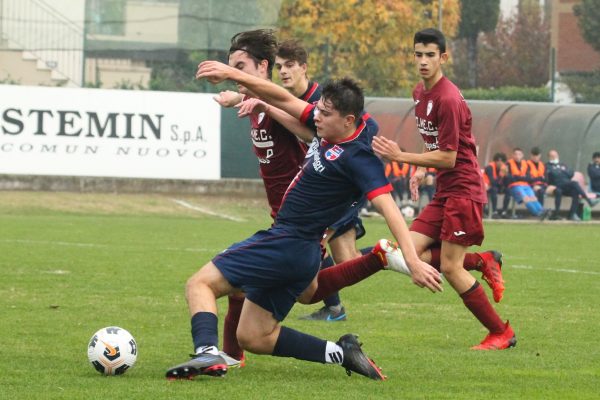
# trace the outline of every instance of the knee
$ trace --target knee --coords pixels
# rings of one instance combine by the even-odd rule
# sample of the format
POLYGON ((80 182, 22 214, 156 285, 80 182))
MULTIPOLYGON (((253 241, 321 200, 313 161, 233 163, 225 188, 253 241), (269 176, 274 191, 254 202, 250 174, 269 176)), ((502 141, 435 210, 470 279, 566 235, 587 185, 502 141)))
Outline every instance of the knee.
POLYGON ((272 354, 274 346, 274 342, 272 339, 270 334, 260 333, 254 332, 250 330, 246 330, 238 328, 236 334, 238 343, 243 349, 251 352, 255 354, 272 354))
POLYGON ((458 265, 452 262, 448 261, 444 262, 442 259, 440 267, 440 272, 442 272, 446 277, 450 277, 457 273, 461 268, 462 270, 462 265, 458 266, 458 265))
POLYGON ((206 280, 203 276, 202 271, 198 271, 187 280, 185 287, 186 298, 189 300, 190 296, 197 291, 203 287, 208 286, 208 282, 206 280))

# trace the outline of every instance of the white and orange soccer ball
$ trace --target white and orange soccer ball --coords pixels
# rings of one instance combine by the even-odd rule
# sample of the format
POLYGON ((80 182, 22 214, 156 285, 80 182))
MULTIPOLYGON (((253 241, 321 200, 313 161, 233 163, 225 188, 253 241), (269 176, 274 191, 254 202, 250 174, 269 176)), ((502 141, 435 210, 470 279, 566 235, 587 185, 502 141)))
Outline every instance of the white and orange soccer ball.
POLYGON ((124 373, 135 364, 137 357, 137 343, 131 334, 126 330, 119 327, 113 326, 100 329, 91 338, 88 345, 88 358, 93 367, 99 372, 105 375, 120 375, 124 373))

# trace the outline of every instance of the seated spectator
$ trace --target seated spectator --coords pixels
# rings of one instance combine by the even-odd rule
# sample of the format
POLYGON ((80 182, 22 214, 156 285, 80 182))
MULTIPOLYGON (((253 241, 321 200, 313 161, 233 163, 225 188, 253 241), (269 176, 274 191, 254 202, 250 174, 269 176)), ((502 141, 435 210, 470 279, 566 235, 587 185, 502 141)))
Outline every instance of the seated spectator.
POLYGON ((547 188, 547 184, 545 180, 545 164, 541 160, 541 150, 537 147, 533 147, 530 151, 530 159, 527 161, 532 182, 530 184, 540 204, 544 204, 546 188, 547 188))
MULTIPOLYGON (((506 163, 507 159, 505 153, 496 153, 493 158, 493 159, 485 168, 483 173, 484 183, 488 196, 492 213, 492 218, 498 218, 500 214, 497 209, 497 197, 499 193, 505 192, 506 184, 506 178, 507 170, 506 163)), ((506 213, 506 208, 505 206, 501 212, 506 213)), ((508 202, 505 202, 507 207, 508 202)))
POLYGON ((577 213, 580 197, 584 199, 591 207, 595 206, 600 200, 598 199, 591 199, 579 184, 573 180, 574 172, 563 163, 560 162, 559 153, 555 150, 548 151, 548 162, 546 166, 546 179, 548 184, 557 187, 554 191, 555 201, 555 209, 552 216, 558 215, 562 199, 563 194, 571 197, 571 206, 569 212, 569 220, 576 221, 581 220, 577 213))
MULTIPOLYGON (((401 205, 404 200, 405 193, 409 199, 409 183, 410 173, 409 175, 410 165, 407 163, 399 163, 395 161, 385 163, 385 173, 393 187, 394 191, 392 193, 397 204, 401 205)), ((402 152, 406 150, 401 148, 402 152)))
POLYGON ((535 195, 531 186, 532 179, 529 172, 529 167, 527 163, 523 158, 523 151, 519 148, 513 149, 513 157, 508 161, 507 178, 507 182, 510 193, 517 203, 524 203, 528 211, 533 215, 539 217, 543 220, 549 215, 549 210, 545 210, 535 195))
POLYGON ((432 200, 435 193, 435 182, 436 168, 427 168, 427 173, 426 171, 425 177, 419 189, 420 194, 423 195, 423 194, 427 196, 429 202, 432 200))
POLYGON ((590 188, 591 192, 597 194, 595 195, 600 196, 600 152, 594 152, 592 158, 592 163, 589 164, 587 169, 588 175, 590 182, 590 188))

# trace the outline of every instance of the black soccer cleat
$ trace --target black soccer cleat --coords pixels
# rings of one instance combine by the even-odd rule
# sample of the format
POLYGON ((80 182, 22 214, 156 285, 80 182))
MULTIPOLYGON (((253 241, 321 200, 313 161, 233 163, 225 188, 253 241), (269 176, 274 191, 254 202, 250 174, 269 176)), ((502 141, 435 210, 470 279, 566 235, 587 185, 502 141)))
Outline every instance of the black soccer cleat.
POLYGON ((346 373, 350 376, 352 372, 354 372, 375 380, 385 380, 387 377, 383 375, 380 368, 362 351, 361 346, 362 344, 357 340, 357 336, 353 334, 348 334, 341 336, 337 343, 343 350, 343 355, 344 357, 342 365, 346 370, 346 373))
POLYGON ((166 377, 169 380, 184 379, 192 379, 198 375, 206 375, 218 377, 223 377, 227 372, 227 362, 219 355, 215 355, 208 353, 201 353, 199 354, 192 355, 192 359, 188 361, 173 367, 167 370, 166 377))

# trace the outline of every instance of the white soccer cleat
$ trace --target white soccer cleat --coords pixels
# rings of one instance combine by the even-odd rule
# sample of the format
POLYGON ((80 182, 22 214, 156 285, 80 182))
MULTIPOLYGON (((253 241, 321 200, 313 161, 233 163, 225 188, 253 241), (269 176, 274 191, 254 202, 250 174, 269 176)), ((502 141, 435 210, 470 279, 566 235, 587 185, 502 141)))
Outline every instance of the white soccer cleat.
POLYGON ((411 277, 411 273, 408 267, 401 251, 395 244, 386 239, 380 239, 372 251, 372 252, 380 257, 384 263, 384 269, 386 269, 405 274, 411 277))

